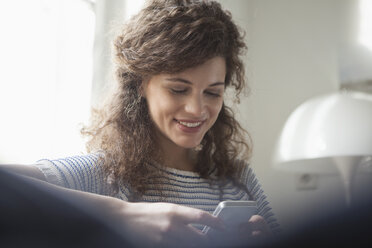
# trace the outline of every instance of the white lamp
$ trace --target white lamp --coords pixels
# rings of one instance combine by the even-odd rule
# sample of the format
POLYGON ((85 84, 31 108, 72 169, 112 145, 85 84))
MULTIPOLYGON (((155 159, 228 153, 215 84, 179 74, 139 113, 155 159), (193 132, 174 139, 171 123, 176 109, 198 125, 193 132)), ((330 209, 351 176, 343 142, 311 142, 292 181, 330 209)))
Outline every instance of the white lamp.
POLYGON ((298 107, 290 116, 283 129, 277 145, 275 157, 275 167, 299 172, 322 173, 335 173, 340 172, 345 186, 347 204, 350 205, 351 201, 351 190, 356 169, 363 160, 372 156, 372 95, 358 92, 341 91, 335 93, 314 98, 307 101, 298 107))

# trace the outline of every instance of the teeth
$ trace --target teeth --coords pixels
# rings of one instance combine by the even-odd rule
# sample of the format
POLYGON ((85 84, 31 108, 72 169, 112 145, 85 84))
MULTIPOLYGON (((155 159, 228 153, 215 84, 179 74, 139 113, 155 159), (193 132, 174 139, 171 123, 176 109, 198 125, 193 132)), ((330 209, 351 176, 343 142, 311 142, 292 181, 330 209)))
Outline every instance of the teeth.
POLYGON ((179 123, 187 127, 195 127, 199 126, 202 122, 199 122, 191 123, 179 121, 179 123))

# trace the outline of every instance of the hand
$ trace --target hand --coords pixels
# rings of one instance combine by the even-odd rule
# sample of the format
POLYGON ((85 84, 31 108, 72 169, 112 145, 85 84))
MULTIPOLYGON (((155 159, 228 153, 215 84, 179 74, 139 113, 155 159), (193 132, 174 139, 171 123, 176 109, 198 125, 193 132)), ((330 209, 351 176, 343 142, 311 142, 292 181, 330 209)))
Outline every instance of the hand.
POLYGON ((209 243, 210 247, 236 247, 251 245, 256 246, 256 245, 260 246, 260 242, 265 241, 264 239, 271 233, 269 228, 265 220, 262 216, 257 215, 253 215, 248 221, 242 223, 237 226, 233 225, 221 232, 214 232, 210 237, 209 243))
POLYGON ((205 211, 179 205, 167 203, 127 203, 121 214, 121 219, 125 233, 125 237, 130 239, 134 245, 141 247, 145 246, 158 247, 170 246, 171 247, 186 247, 202 245, 208 241, 206 236, 198 229, 190 224, 198 224, 207 225, 217 229, 222 229, 223 227, 221 220, 205 211))
POLYGON ((244 238, 245 239, 252 239, 252 236, 255 240, 260 238, 265 237, 271 234, 270 230, 265 220, 262 216, 258 215, 253 215, 249 220, 248 222, 241 225, 240 226, 240 233, 244 238))

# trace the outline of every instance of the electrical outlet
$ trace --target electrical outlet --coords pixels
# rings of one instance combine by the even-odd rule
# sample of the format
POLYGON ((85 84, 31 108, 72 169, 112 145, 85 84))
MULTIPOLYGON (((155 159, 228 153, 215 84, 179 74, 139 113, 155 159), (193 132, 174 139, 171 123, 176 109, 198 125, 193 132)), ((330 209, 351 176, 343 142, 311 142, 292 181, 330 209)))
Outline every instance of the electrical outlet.
POLYGON ((318 185, 318 176, 317 174, 313 174, 305 173, 303 174, 297 174, 296 177, 296 189, 299 190, 313 190, 317 189, 318 185))

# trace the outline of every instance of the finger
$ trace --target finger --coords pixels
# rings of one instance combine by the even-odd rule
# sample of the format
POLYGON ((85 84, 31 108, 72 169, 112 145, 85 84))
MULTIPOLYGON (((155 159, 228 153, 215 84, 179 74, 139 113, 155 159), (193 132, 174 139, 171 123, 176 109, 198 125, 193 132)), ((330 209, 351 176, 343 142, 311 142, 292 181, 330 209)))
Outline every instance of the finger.
POLYGON ((263 217, 258 215, 254 215, 246 222, 241 223, 239 226, 240 229, 251 230, 253 230, 253 228, 262 225, 260 224, 265 224, 265 221, 263 217))
POLYGON ((193 226, 189 225, 187 225, 184 231, 184 232, 190 240, 194 240, 192 241, 199 243, 201 242, 204 243, 208 240, 205 234, 200 230, 193 226))
POLYGON ((252 227, 250 227, 253 232, 252 231, 252 235, 254 231, 258 231, 262 233, 268 233, 270 232, 266 222, 264 218, 262 216, 258 215, 253 215, 248 222, 251 226, 252 227))
POLYGON ((264 223, 265 221, 265 220, 262 216, 258 215, 255 215, 251 216, 251 217, 248 222, 253 223, 264 223))
POLYGON ((205 234, 200 230, 190 225, 181 224, 176 227, 178 228, 173 229, 171 233, 169 233, 169 244, 171 244, 178 247, 197 247, 202 246, 204 247, 206 243, 207 245, 208 240, 205 234))
POLYGON ((263 234, 262 231, 253 231, 252 234, 252 236, 259 236, 263 234))
POLYGON ((180 217, 180 221, 181 221, 185 224, 201 224, 209 226, 216 229, 223 230, 225 229, 225 225, 221 219, 205 211, 203 211, 198 209, 190 208, 186 208, 188 209, 184 209, 183 213, 180 217))

